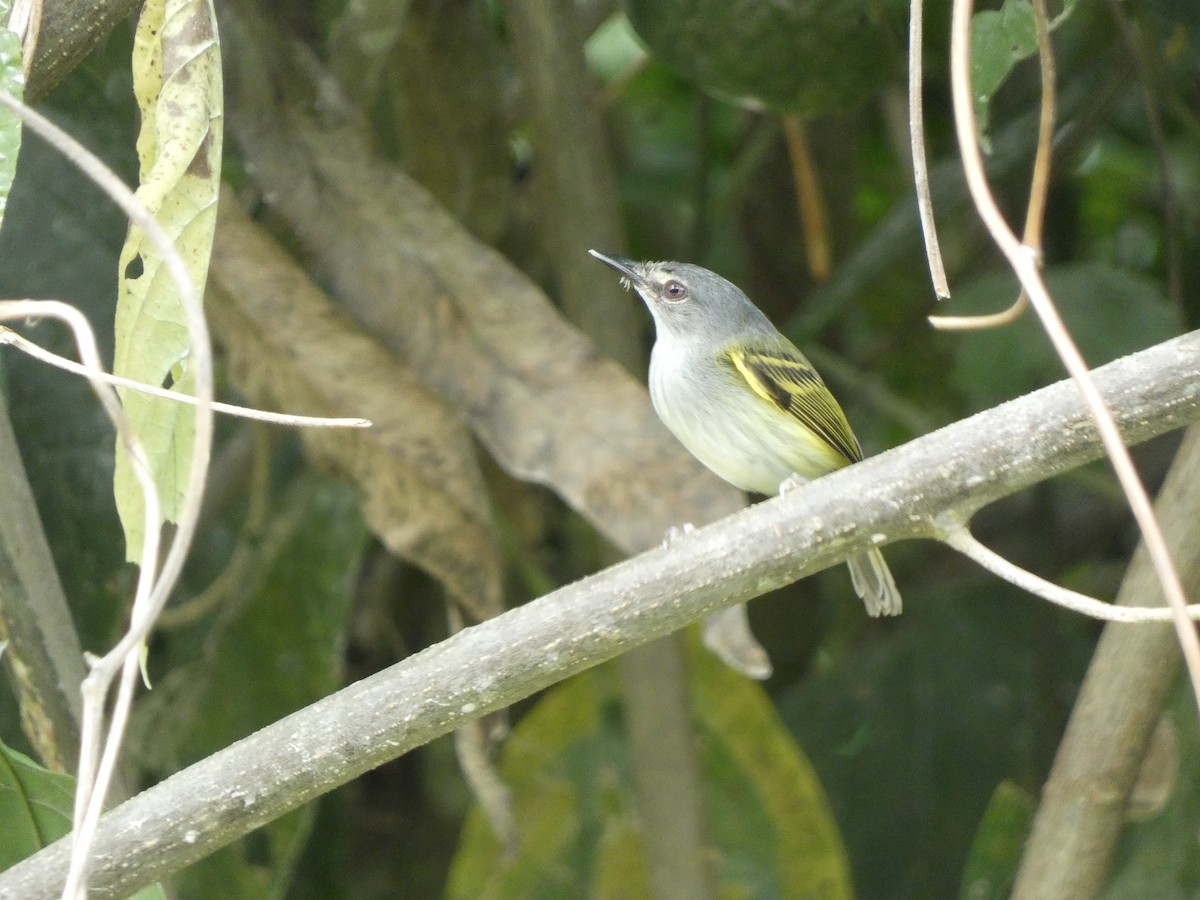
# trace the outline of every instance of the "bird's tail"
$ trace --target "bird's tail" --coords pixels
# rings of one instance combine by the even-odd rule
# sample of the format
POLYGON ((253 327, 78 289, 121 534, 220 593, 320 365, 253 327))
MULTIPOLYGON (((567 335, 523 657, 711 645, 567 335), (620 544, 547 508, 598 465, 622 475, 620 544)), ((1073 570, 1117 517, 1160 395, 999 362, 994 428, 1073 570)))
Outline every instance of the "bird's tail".
POLYGON ((871 617, 898 615, 902 610, 902 600, 891 573, 879 549, 871 549, 864 555, 847 560, 854 589, 865 605, 868 613, 871 617))

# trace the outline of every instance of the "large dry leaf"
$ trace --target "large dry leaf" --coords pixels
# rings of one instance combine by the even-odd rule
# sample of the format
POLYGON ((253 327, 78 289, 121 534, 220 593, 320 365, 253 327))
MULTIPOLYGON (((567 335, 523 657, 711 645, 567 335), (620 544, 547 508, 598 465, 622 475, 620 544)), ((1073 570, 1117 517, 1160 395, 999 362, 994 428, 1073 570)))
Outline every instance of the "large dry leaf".
POLYGON ((313 265, 341 301, 434 392, 464 410, 471 426, 503 467, 516 476, 549 485, 620 547, 632 552, 656 545, 671 524, 709 522, 744 505, 743 496, 703 469, 657 421, 643 386, 619 366, 598 354, 591 342, 563 319, 534 284, 493 249, 477 241, 416 184, 374 151, 359 117, 305 47, 270 40, 277 31, 243 17, 229 4, 222 6, 222 28, 229 71, 229 128, 268 203, 289 224, 313 265))
MULTIPOLYGON (((220 52, 211 0, 146 0, 139 20, 133 55, 134 86, 143 122, 138 140, 141 182, 136 194, 161 225, 183 259, 191 281, 202 294, 211 249, 221 168, 222 130, 222 85, 220 52)), ((177 287, 158 252, 140 229, 132 226, 120 257, 114 372, 154 386, 169 382, 183 393, 195 395, 192 370, 188 363, 190 340, 177 287)), ((192 462, 194 412, 181 404, 126 391, 121 392, 127 416, 145 448, 159 490, 163 516, 170 521, 177 517, 192 462)), ((114 488, 126 538, 128 559, 138 561, 145 528, 143 498, 123 445, 118 439, 114 488)))
POLYGON ((367 523, 389 550, 423 568, 442 583, 473 618, 481 620, 500 611, 502 561, 492 528, 485 490, 463 416, 423 387, 394 357, 359 330, 307 277, 294 260, 241 211, 235 198, 227 193, 221 203, 206 302, 215 336, 228 353, 237 385, 255 404, 315 415, 367 417, 375 426, 364 431, 303 430, 305 449, 318 463, 353 482, 360 491, 367 523))

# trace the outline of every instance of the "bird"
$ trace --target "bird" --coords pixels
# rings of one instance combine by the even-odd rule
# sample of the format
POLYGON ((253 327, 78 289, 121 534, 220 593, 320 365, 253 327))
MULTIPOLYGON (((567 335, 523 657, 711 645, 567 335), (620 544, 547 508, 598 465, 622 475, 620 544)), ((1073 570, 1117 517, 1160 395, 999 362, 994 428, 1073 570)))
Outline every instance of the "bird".
MULTIPOLYGON (((770 496, 863 460, 861 448, 841 408, 811 363, 732 282, 701 266, 682 262, 640 262, 592 250, 588 253, 620 274, 624 286, 637 292, 655 321, 656 338, 650 357, 648 384, 653 407, 667 428, 706 467, 741 490, 770 496)), ((847 561, 853 586, 871 616, 899 615, 902 610, 901 596, 881 552, 875 547, 847 561)))

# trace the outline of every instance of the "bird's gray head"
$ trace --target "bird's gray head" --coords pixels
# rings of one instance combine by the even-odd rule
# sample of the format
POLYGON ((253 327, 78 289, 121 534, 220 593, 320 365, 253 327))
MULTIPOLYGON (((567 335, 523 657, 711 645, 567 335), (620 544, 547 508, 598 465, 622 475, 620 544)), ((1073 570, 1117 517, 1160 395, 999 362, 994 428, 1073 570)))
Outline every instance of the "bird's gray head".
POLYGON ((625 286, 634 289, 641 297, 653 315, 660 338, 667 334, 679 338, 702 337, 710 340, 742 334, 748 331, 774 330, 770 323, 737 286, 713 272, 697 265, 677 262, 639 262, 590 250, 590 254, 619 273, 625 286))

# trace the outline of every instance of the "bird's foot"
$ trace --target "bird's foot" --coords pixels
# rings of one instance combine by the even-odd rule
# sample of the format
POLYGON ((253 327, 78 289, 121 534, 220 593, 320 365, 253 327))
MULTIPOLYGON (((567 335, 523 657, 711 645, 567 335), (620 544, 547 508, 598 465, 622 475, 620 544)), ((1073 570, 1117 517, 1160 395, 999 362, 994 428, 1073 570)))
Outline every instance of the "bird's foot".
POLYGON ((804 478, 794 472, 779 485, 779 495, 784 496, 792 492, 801 488, 809 483, 809 480, 804 478))
POLYGON ((670 547, 680 539, 694 532, 697 528, 691 523, 685 523, 679 526, 671 526, 665 534, 663 541, 663 547, 670 547))

